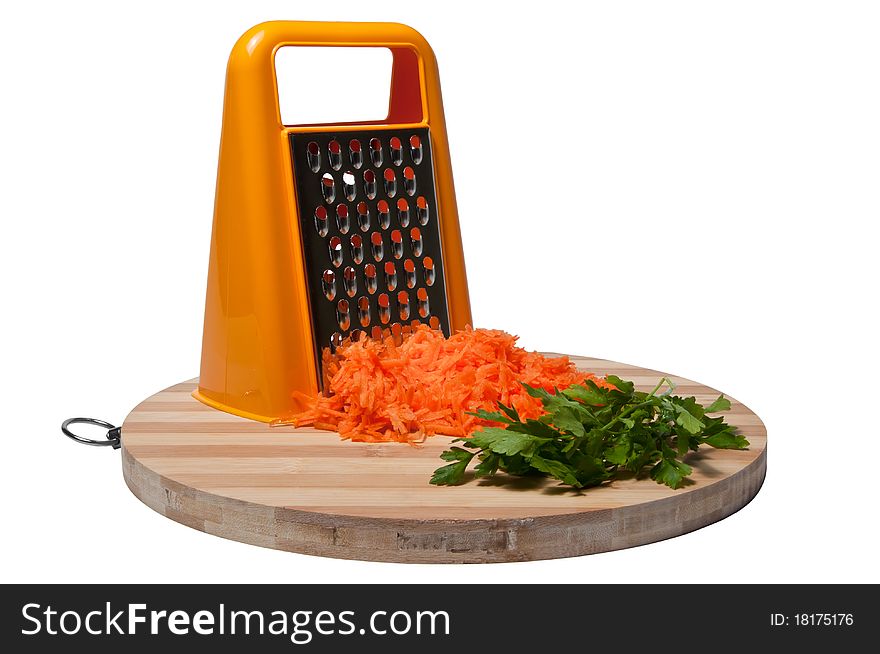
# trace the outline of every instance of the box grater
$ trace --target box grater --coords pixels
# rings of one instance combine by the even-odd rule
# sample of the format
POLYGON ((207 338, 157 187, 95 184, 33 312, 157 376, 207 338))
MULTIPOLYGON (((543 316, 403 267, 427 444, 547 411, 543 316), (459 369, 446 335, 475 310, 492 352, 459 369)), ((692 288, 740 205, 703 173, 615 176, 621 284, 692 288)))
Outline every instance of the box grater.
MULTIPOLYGON (((436 60, 424 37, 405 25, 385 23, 268 22, 250 29, 234 46, 228 65, 207 293, 200 380, 195 396, 211 406, 248 418, 269 421, 298 410, 297 395, 321 392, 321 352, 351 338, 399 337, 415 323, 425 323, 448 334, 472 323, 436 60), (273 58, 279 47, 357 46, 389 48, 393 57, 388 116, 382 121, 334 124, 282 125, 273 58)), ((345 102, 343 70, 327 77, 338 82, 340 102, 345 102)), ((302 88, 303 102, 317 90, 302 88)))

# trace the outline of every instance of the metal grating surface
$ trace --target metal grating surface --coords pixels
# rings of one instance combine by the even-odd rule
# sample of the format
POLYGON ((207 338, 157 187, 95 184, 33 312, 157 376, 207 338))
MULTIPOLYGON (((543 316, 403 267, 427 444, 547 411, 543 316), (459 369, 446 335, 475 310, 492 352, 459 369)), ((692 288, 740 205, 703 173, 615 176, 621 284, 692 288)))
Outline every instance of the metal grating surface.
POLYGON ((383 332, 397 334, 414 321, 432 325, 450 336, 429 132, 428 128, 292 133, 290 137, 314 339, 319 367, 323 347, 336 345, 361 330, 374 338, 383 332))

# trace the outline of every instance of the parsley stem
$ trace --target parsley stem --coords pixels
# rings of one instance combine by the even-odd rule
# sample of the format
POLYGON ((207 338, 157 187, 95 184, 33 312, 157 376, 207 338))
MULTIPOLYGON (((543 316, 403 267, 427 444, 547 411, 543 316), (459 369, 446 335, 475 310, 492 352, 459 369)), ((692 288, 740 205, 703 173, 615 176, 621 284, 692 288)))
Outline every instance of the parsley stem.
POLYGON ((669 390, 662 395, 664 395, 675 390, 675 386, 672 380, 667 377, 662 377, 654 388, 650 392, 647 396, 651 397, 665 384, 669 386, 669 390))
POLYGON ((614 425, 628 415, 637 409, 652 403, 651 399, 643 402, 632 406, 628 409, 624 411, 608 423, 602 428, 603 431, 607 431, 614 425))
POLYGON ((655 386, 649 393, 648 396, 651 397, 659 390, 667 379, 666 377, 662 377, 655 386))
POLYGON ((671 380, 666 377, 662 377, 657 384, 648 394, 647 399, 640 403, 636 404, 625 410, 603 427, 602 430, 606 431, 622 419, 634 411, 642 407, 652 404, 656 392, 666 383, 675 388, 671 381, 671 380))

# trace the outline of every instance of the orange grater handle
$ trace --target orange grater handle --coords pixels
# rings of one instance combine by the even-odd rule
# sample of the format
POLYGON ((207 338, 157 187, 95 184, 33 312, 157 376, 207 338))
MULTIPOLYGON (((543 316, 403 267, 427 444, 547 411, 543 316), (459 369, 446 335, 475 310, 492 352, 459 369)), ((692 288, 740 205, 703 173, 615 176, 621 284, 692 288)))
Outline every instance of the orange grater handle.
POLYGON ((433 109, 442 112, 440 99, 429 97, 428 89, 439 88, 439 77, 433 51, 423 36, 409 26, 395 23, 273 21, 260 24, 247 31, 234 46, 227 71, 227 83, 239 88, 248 86, 242 97, 249 97, 254 101, 250 112, 256 119, 282 126, 280 114, 274 58, 278 48, 288 46, 335 47, 388 47, 393 55, 392 76, 388 116, 382 123, 394 124, 426 122, 433 109))

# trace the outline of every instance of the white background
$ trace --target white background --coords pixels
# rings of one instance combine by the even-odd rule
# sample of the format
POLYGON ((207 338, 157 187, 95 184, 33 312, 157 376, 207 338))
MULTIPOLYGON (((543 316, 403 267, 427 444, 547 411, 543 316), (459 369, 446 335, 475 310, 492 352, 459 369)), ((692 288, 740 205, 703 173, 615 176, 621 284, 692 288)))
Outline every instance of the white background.
POLYGON ((3 415, 1 581, 220 582, 683 581, 706 582, 879 582, 877 558, 878 245, 880 210, 880 13, 869 2, 634 2, 444 3, 335 0, 323 2, 4 3, 0 13, 0 189, 2 304, 0 378, 3 415), (265 19, 392 20, 413 25, 431 41, 439 60, 475 323, 517 333, 528 348, 597 356, 669 371, 724 390, 756 410, 769 429, 769 470, 762 492, 742 512, 698 532, 641 548, 567 560, 483 566, 408 566, 331 560, 266 550, 209 536, 165 519, 137 501, 123 484, 118 452, 80 447, 59 434, 61 419, 79 414, 120 422, 138 401, 173 383, 197 376, 226 59, 239 34, 265 19))

